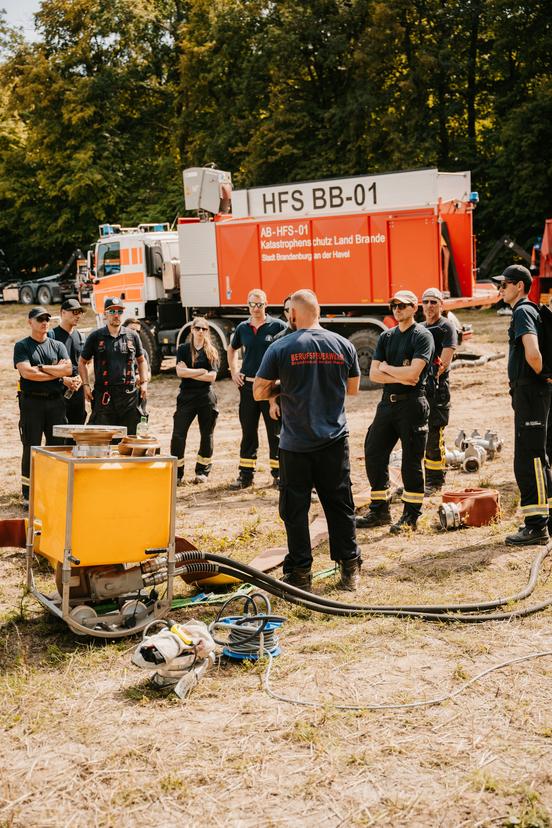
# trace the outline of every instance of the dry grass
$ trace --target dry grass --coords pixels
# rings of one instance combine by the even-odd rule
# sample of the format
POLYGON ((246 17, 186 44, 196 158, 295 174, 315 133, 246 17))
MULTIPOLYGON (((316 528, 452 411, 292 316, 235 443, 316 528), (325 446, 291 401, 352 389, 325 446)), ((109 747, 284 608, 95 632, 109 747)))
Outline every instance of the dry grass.
MULTIPOLYGON (((489 625, 452 626, 374 617, 348 620, 318 615, 275 601, 275 609, 289 616, 282 635, 283 655, 273 664, 272 687, 277 693, 320 702, 321 708, 308 709, 271 700, 260 689, 260 666, 221 664, 208 675, 185 704, 150 691, 145 675, 130 665, 131 641, 108 643, 77 640, 29 599, 22 600, 23 562, 20 554, 4 549, 0 595, 0 726, 5 734, 0 747, 0 826, 114 826, 217 825, 244 828, 263 826, 461 826, 542 828, 551 825, 552 803, 550 682, 552 659, 530 660, 489 676, 459 697, 440 706, 404 711, 337 712, 331 702, 356 704, 405 703, 452 691, 481 670, 507 658, 551 648, 550 611, 519 621, 489 625)), ((365 561, 360 599, 368 604, 479 600, 515 593, 525 584, 534 550, 509 551, 502 543, 504 533, 515 525, 516 489, 512 482, 512 420, 505 388, 505 362, 500 360, 479 368, 453 372, 453 411, 448 434, 451 443, 459 429, 496 427, 505 440, 504 452, 482 469, 481 478, 501 491, 504 518, 499 526, 442 534, 433 529, 433 516, 424 519, 420 533, 396 539, 379 530, 359 534, 365 561)), ((235 414, 236 394, 229 381, 219 384, 220 410, 213 478, 205 490, 192 486, 179 490, 177 529, 201 547, 249 561, 265 547, 282 544, 284 535, 269 477, 265 440, 256 491, 231 495, 224 486, 235 476, 239 426, 235 414)), ((24 333, 22 308, 0 308, 2 379, 0 391, 2 425, 0 509, 3 517, 22 515, 17 498, 19 447, 11 355, 12 342, 24 333)), ((379 394, 366 393, 351 401, 349 409, 355 489, 365 487, 361 444, 379 394)), ((152 426, 167 449, 177 382, 170 373, 153 381, 151 407, 152 426)), ((504 346, 507 321, 488 312, 467 315, 484 334, 476 344, 488 352, 504 346)), ((455 472, 448 477, 451 487, 476 484, 474 478, 455 472)), ((534 599, 550 594, 548 562, 534 599)), ((318 583, 316 590, 337 597, 333 577, 318 583)), ((316 567, 328 567, 327 544, 317 551, 316 567)), ((188 471, 192 469, 198 439, 190 435, 188 471)), ((431 499, 427 513, 434 513, 439 499, 431 499)), ((208 621, 213 611, 195 612, 208 621)))

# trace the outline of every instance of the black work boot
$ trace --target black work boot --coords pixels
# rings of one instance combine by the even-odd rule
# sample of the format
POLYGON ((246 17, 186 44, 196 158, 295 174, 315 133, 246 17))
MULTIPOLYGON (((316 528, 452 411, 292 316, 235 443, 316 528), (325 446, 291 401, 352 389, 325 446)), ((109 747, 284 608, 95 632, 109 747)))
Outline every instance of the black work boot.
POLYGON ((388 506, 375 509, 371 509, 364 515, 355 516, 355 524, 357 528, 371 528, 391 524, 391 514, 388 506))
POLYGON ((253 486, 253 478, 242 477, 240 474, 236 480, 229 484, 228 488, 231 490, 239 490, 247 488, 253 486))
POLYGON ((297 567, 283 574, 282 582, 306 591, 311 591, 312 585, 312 574, 310 568, 301 568, 297 567))
POLYGON ((395 524, 390 527, 390 534, 399 534, 404 531, 408 530, 415 531, 417 527, 417 516, 404 512, 401 517, 395 524))
POLYGON ((535 527, 526 525, 521 527, 516 533, 506 536, 505 541, 505 545, 518 545, 522 546, 529 545, 546 545, 550 540, 548 529, 546 525, 542 527, 535 527))
POLYGON ((339 568, 341 576, 340 580, 337 585, 340 589, 350 591, 356 591, 360 583, 360 573, 362 562, 362 558, 359 556, 350 560, 339 561, 339 568))

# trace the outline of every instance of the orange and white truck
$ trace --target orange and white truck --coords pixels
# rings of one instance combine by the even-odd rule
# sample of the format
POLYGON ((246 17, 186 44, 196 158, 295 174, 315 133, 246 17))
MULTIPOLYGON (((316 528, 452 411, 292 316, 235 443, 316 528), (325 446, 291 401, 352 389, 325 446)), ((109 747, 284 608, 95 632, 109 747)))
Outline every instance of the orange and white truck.
POLYGON ((106 296, 122 295, 129 318, 141 319, 143 340, 150 355, 153 372, 159 369, 163 356, 173 354, 197 313, 207 317, 226 370, 225 352, 234 327, 247 316, 247 294, 255 286, 266 291, 271 313, 278 313, 286 296, 301 287, 315 290, 322 308, 322 324, 352 340, 359 354, 364 387, 368 386, 369 367, 378 335, 394 322, 388 310, 389 299, 398 289, 407 288, 421 295, 426 287, 437 286, 445 293, 447 309, 493 304, 498 296, 491 283, 476 283, 473 211, 478 196, 471 192, 470 172, 444 173, 431 169, 299 183, 232 191, 230 173, 208 168, 193 168, 183 171, 186 211, 196 211, 196 216, 179 219, 175 231, 165 224, 144 224, 131 228, 103 224, 95 248, 93 279, 93 306, 100 317, 106 296))

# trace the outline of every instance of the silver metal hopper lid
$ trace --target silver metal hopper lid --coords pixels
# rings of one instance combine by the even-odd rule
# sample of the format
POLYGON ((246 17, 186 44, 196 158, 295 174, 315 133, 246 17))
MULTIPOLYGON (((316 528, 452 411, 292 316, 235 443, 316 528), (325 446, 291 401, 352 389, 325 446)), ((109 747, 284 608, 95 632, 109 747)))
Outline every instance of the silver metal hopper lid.
POLYGON ((124 437, 127 433, 127 427, 104 425, 85 425, 63 424, 53 426, 53 436, 67 439, 72 438, 77 445, 109 445, 114 437, 124 437))

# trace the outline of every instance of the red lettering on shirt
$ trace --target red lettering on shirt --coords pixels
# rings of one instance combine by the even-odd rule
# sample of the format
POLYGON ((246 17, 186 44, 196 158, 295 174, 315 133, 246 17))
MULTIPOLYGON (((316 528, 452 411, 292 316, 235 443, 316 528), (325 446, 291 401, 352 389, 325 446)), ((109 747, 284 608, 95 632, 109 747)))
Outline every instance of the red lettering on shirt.
POLYGON ((312 352, 300 352, 296 353, 290 354, 290 359, 291 365, 295 365, 330 364, 336 364, 341 365, 345 363, 345 358, 343 354, 337 354, 332 352, 328 353, 312 352))

